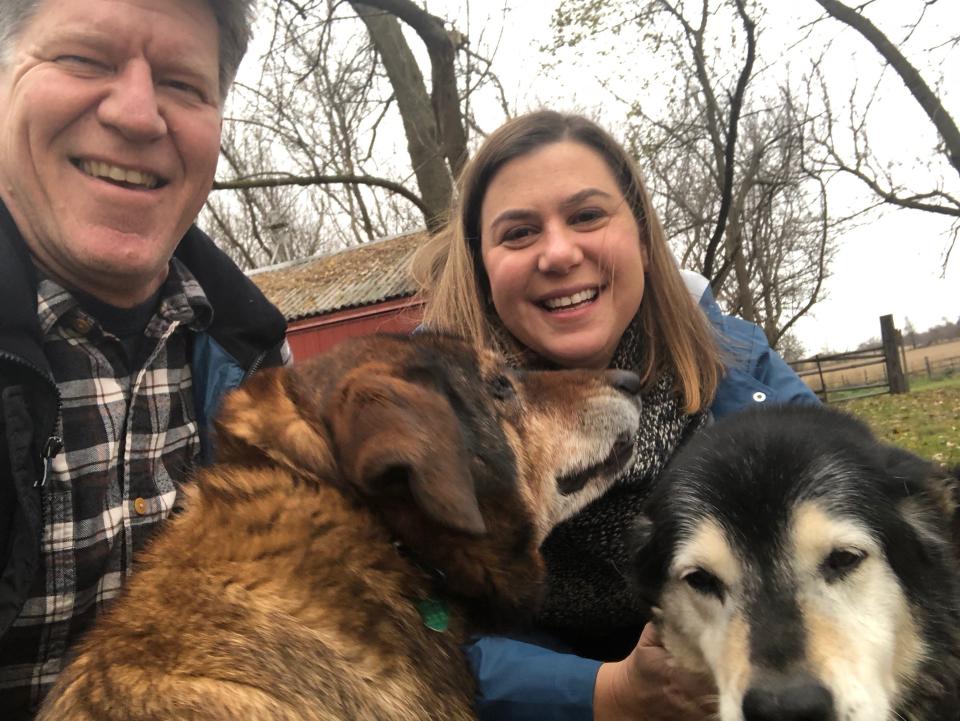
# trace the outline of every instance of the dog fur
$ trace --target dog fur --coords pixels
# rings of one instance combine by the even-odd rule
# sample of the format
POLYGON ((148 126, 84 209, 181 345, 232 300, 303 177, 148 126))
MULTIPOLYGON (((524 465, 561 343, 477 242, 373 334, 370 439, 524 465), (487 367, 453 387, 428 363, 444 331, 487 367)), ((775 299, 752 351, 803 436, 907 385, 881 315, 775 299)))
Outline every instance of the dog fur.
POLYGON ((656 603, 664 643, 682 666, 710 674, 718 687, 721 721, 935 721, 960 719, 960 609, 957 560, 953 539, 957 511, 955 478, 903 450, 879 443, 864 424, 838 411, 815 407, 783 407, 735 415, 701 432, 679 453, 651 495, 649 506, 637 525, 635 579, 656 603))
POLYGON ((218 464, 199 473, 187 489, 183 510, 146 550, 124 594, 84 640, 43 706, 39 721, 204 720, 270 721, 471 719, 475 686, 460 646, 475 630, 494 630, 531 612, 541 594, 544 569, 537 547, 552 527, 603 493, 630 460, 638 419, 638 378, 629 372, 512 372, 493 353, 477 352, 453 338, 423 334, 412 337, 375 336, 344 342, 328 354, 289 369, 262 372, 227 397, 218 424, 218 464), (440 593, 452 604, 449 631, 428 630, 413 604, 440 593))

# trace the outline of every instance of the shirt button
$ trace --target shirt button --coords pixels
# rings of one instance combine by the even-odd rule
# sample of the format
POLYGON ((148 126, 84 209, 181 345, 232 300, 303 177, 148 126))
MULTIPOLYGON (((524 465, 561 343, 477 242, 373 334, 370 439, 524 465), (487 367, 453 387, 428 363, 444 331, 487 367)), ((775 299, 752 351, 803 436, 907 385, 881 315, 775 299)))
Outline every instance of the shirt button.
POLYGON ((134 508, 135 512, 139 515, 144 515, 147 510, 147 503, 144 498, 139 497, 134 500, 134 508))
POLYGON ((93 326, 93 321, 85 316, 79 314, 73 321, 73 326, 74 330, 82 335, 89 333, 93 326))
POLYGON ((752 397, 754 402, 760 403, 764 402, 768 396, 764 392, 758 391, 754 393, 752 397))

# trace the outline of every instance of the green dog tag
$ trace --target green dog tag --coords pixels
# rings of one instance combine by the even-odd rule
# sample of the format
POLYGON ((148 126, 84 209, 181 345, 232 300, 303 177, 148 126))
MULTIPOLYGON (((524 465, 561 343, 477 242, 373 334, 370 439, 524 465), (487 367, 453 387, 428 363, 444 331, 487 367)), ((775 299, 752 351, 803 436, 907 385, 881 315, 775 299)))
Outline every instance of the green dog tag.
POLYGON ((448 629, 450 617, 448 603, 444 600, 431 597, 427 599, 416 602, 415 605, 421 616, 423 622, 426 627, 434 631, 443 632, 448 629))

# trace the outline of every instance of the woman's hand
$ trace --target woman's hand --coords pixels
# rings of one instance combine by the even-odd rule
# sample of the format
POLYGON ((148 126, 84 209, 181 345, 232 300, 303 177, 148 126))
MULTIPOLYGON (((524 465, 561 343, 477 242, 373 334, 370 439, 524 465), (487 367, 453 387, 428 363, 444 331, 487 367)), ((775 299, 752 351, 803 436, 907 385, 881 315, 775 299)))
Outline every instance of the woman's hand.
POLYGON ((637 645, 628 657, 619 662, 602 664, 597 676, 594 699, 594 721, 698 721, 713 717, 716 711, 716 690, 706 677, 677 668, 672 658, 662 645, 656 627, 647 623, 637 645))

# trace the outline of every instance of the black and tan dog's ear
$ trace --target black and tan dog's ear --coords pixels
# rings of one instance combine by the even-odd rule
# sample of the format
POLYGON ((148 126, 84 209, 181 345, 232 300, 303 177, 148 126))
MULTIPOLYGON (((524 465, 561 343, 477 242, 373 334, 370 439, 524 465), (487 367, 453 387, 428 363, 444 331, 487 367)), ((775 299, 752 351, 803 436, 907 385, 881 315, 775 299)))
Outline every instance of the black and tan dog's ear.
POLYGON ((957 479, 944 470, 939 468, 933 463, 899 447, 883 444, 885 470, 889 477, 893 489, 907 497, 919 494, 933 503, 943 518, 953 522, 958 513, 957 479))
POLYGON ((418 507, 432 519, 445 526, 474 534, 483 534, 486 529, 479 507, 459 422, 447 399, 435 390, 376 372, 368 367, 348 374, 333 395, 334 400, 327 412, 342 473, 368 495, 374 497, 382 494, 399 481, 406 483, 418 507))
POLYGON ((629 561, 626 572, 626 580, 628 585, 637 596, 652 606, 658 602, 660 590, 666 578, 667 566, 669 562, 668 551, 664 544, 663 535, 646 513, 639 513, 632 521, 626 532, 624 540, 626 547, 629 561))
POLYGON ((330 443, 318 424, 311 423, 303 416, 289 390, 289 369, 268 369, 256 374, 239 388, 227 394, 215 423, 217 432, 216 443, 218 462, 242 461, 249 462, 265 457, 294 470, 320 476, 334 474, 336 466, 330 448, 330 443))
POLYGON ((924 480, 924 493, 934 504, 948 529, 955 557, 960 561, 960 467, 949 469, 935 467, 931 464, 929 473, 924 480))
POLYGON ((884 460, 890 488, 894 494, 901 517, 919 534, 932 540, 949 538, 954 558, 960 559, 960 473, 955 468, 952 472, 901 448, 884 444, 884 460))

